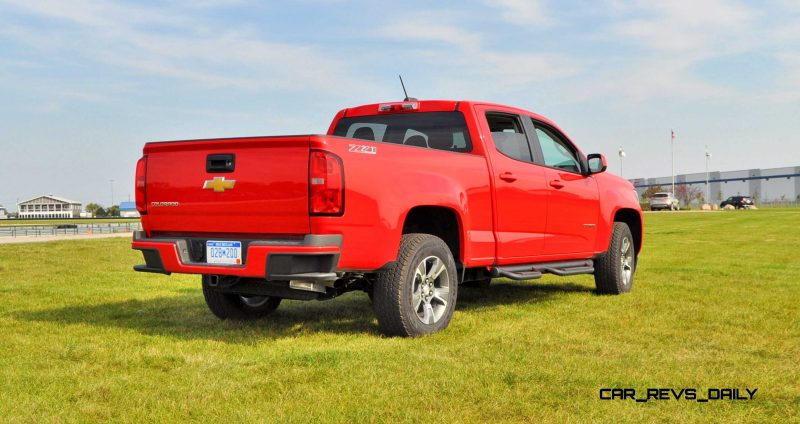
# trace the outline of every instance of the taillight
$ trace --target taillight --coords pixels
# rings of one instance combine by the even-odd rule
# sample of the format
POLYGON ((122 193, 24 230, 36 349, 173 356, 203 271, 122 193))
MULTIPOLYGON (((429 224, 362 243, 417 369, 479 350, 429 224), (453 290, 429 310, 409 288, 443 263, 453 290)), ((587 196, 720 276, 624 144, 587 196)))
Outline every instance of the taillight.
POLYGON ((136 207, 140 214, 144 214, 147 210, 146 205, 146 176, 145 178, 146 170, 147 155, 139 159, 136 166, 135 183, 135 197, 136 207))
POLYGON ((311 215, 342 215, 344 211, 344 180, 342 163, 340 158, 332 153, 321 151, 311 151, 309 162, 309 207, 311 215))

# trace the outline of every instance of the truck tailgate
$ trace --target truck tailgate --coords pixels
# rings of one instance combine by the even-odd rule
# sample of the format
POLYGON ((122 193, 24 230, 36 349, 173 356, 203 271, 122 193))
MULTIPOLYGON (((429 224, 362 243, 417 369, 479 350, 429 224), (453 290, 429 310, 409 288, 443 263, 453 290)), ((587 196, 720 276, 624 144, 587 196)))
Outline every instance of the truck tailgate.
POLYGON ((147 158, 146 181, 147 226, 151 232, 179 234, 241 234, 266 235, 307 234, 309 230, 308 195, 309 136, 284 136, 182 141, 146 144, 144 151, 147 158), (209 159, 233 158, 233 171, 220 166, 217 159, 208 171, 209 159))

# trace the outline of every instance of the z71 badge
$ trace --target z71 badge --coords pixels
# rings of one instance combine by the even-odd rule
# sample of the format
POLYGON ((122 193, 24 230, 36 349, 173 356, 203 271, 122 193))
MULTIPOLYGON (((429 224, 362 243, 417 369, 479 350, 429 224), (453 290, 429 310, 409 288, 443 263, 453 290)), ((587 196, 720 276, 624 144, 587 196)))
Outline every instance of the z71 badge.
POLYGON ((377 148, 374 146, 361 145, 353 144, 349 144, 349 152, 357 153, 370 154, 377 154, 377 148))

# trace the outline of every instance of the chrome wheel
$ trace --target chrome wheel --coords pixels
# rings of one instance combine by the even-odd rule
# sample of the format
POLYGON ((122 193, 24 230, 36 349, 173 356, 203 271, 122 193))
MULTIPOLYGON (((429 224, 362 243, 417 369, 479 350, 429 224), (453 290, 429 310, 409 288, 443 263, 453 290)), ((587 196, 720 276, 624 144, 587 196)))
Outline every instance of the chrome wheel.
POLYGON ((264 305, 271 299, 267 296, 261 296, 255 295, 251 296, 241 295, 239 297, 244 305, 249 307, 256 308, 260 307, 264 305))
POLYGON ((432 325, 438 322, 446 312, 447 306, 450 301, 450 284, 449 275, 443 260, 436 256, 428 256, 419 263, 415 270, 412 288, 412 307, 418 319, 426 325, 432 325))
POLYGON ((621 246, 621 255, 620 259, 621 263, 622 277, 623 281, 622 282, 625 287, 630 283, 633 273, 634 260, 633 255, 633 247, 631 242, 629 238, 625 237, 622 241, 621 246))

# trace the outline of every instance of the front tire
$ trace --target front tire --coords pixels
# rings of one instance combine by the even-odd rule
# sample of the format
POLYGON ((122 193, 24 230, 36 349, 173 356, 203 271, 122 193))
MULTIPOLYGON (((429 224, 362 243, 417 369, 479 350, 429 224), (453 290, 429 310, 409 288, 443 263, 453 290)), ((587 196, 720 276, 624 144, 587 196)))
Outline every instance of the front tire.
POLYGON ((378 320, 380 331, 389 336, 413 337, 428 334, 445 329, 449 324, 455 307, 458 289, 455 262, 447 245, 439 238, 431 234, 403 234, 397 261, 378 274, 373 293, 373 304, 378 320))
POLYGON ((620 222, 615 222, 608 250, 595 260, 595 270, 594 274, 597 292, 601 294, 617 294, 629 292, 632 287, 636 266, 636 258, 635 247, 630 229, 627 224, 620 222))
POLYGON ((261 318, 270 314, 276 310, 281 302, 282 298, 276 297, 257 295, 245 295, 221 292, 210 284, 210 276, 203 275, 202 280, 202 288, 204 297, 207 305, 213 314, 222 320, 231 319, 244 320, 261 318))

